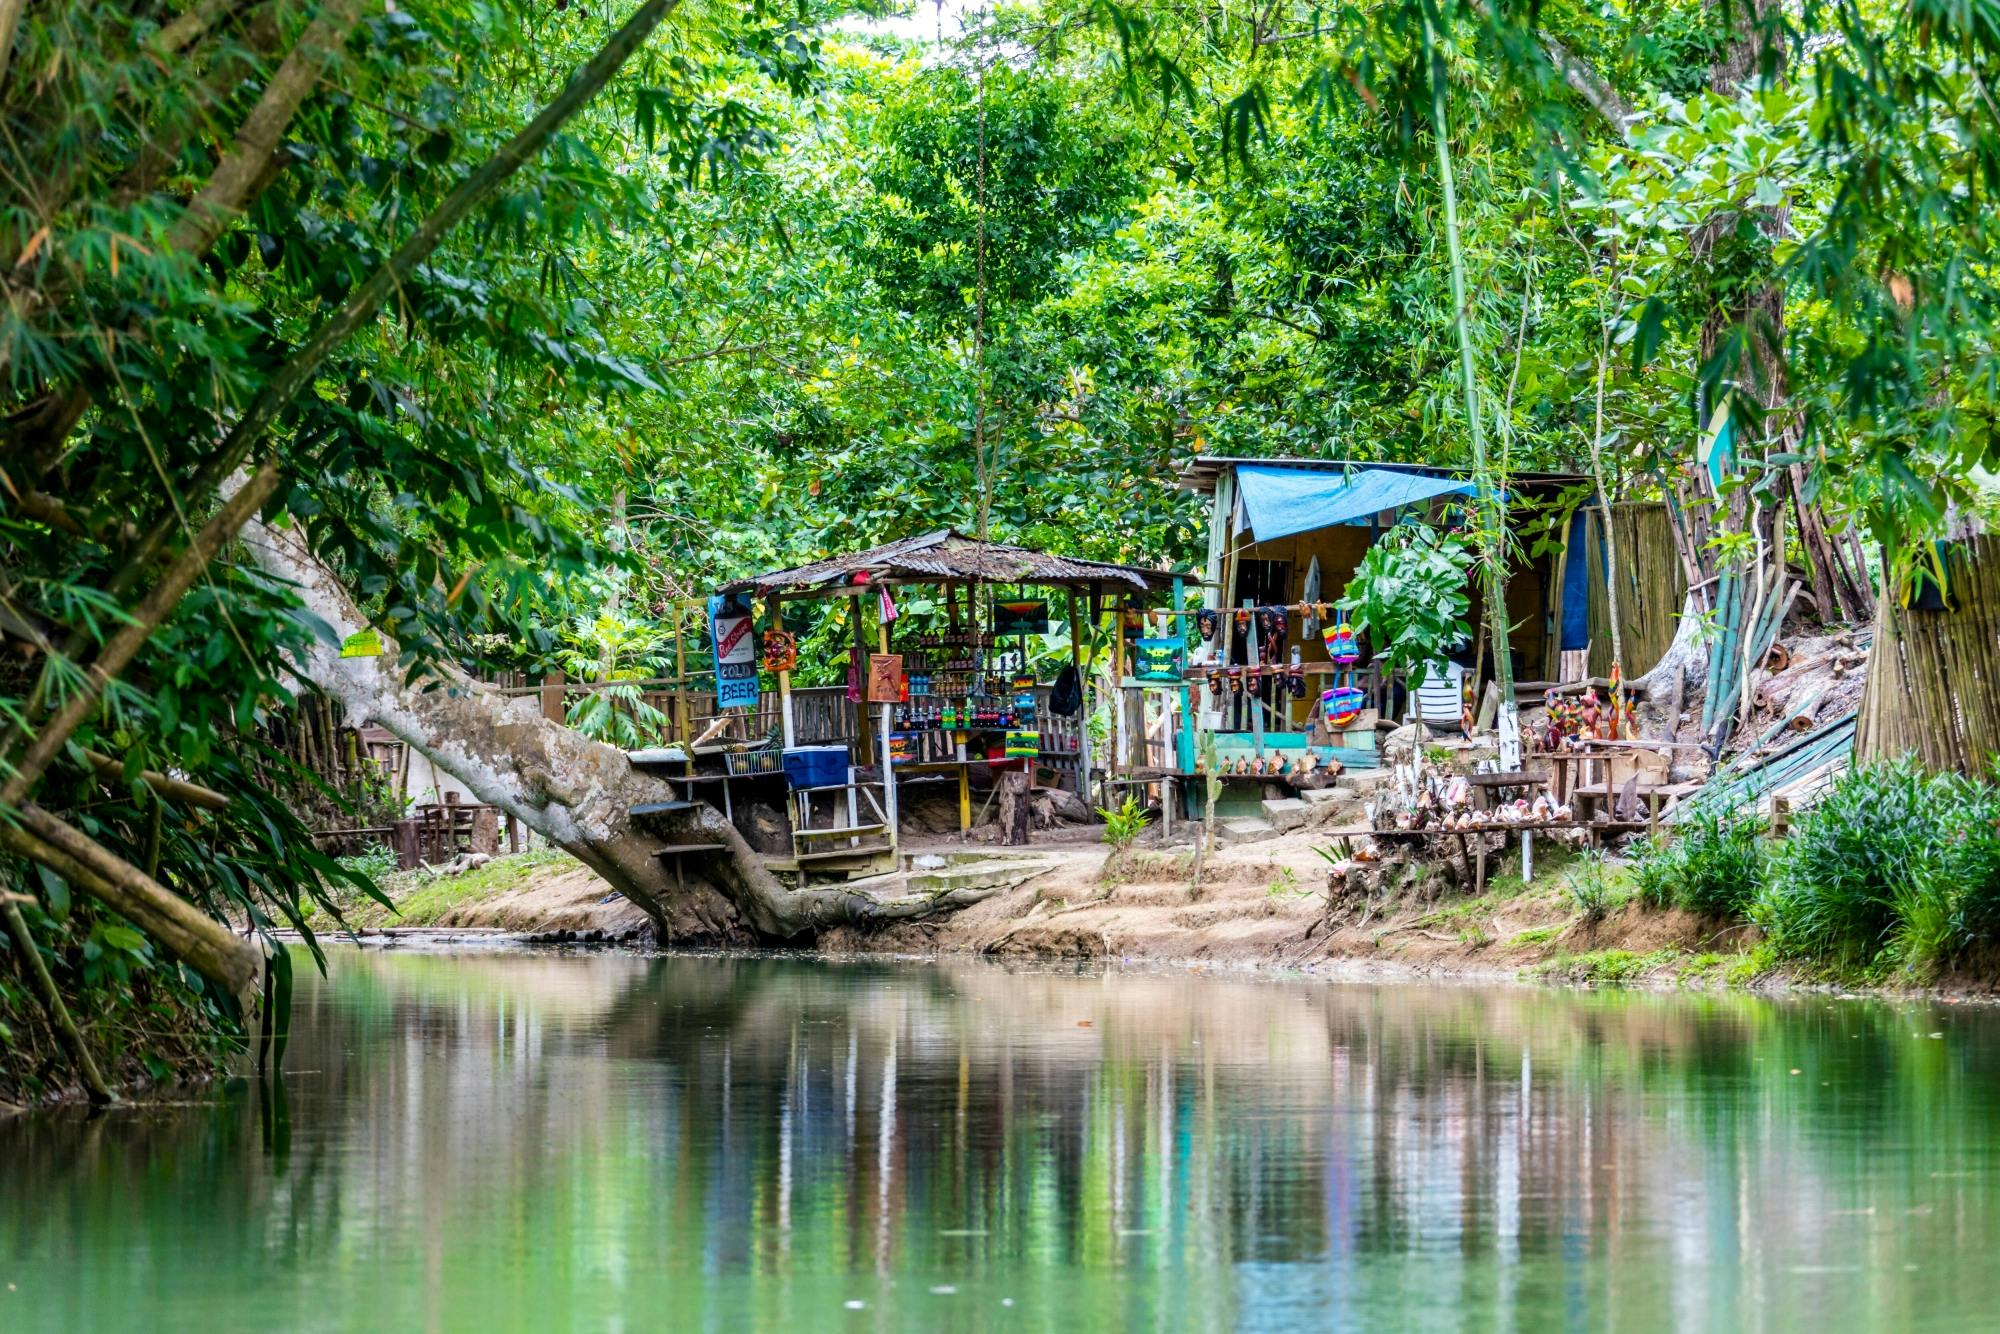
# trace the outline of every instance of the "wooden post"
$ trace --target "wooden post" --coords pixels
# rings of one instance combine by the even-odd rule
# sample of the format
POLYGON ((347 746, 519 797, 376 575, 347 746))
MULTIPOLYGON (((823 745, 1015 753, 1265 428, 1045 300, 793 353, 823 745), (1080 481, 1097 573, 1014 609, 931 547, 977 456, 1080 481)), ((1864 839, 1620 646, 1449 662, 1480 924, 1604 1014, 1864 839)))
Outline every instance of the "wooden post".
MULTIPOLYGON (((777 680, 782 722, 782 745, 788 749, 797 746, 794 707, 791 692, 791 674, 788 669, 777 672, 777 680)), ((774 593, 770 601, 770 613, 771 627, 779 632, 783 629, 781 596, 774 593)))
POLYGON ((398 870, 412 870, 421 863, 420 819, 409 818, 393 822, 390 842, 397 859, 398 870))
MULTIPOLYGON (((1259 759, 1264 758, 1262 708, 1256 692, 1260 684, 1254 674, 1246 673, 1251 678, 1246 680, 1243 695, 1250 714, 1254 755, 1259 759)), ((1247 665, 1252 671, 1260 665, 1260 647, 1257 621, 1254 609, 1248 601, 1242 604, 1251 613, 1246 634, 1246 651, 1247 665)))
POLYGON ((491 855, 497 853, 499 845, 499 813, 496 807, 482 805, 473 810, 470 834, 470 852, 491 855))
MULTIPOLYGON (((880 735, 879 739, 884 796, 884 811, 891 848, 899 847, 899 823, 896 780, 892 760, 892 736, 894 728, 894 702, 884 702, 881 706, 880 735)), ((878 641, 880 653, 887 654, 890 650, 890 626, 888 621, 880 619, 878 612, 878 641)), ((863 671, 864 692, 868 673, 863 671)))
MULTIPOLYGON (((1194 769, 1194 718, 1191 694, 1184 673, 1178 692, 1180 717, 1174 738, 1176 766, 1180 773, 1189 773, 1194 769)), ((1177 576, 1172 585, 1172 608, 1175 613, 1174 622, 1182 642, 1184 662, 1189 618, 1179 615, 1184 606, 1184 584, 1177 576)), ((1163 789, 1163 800, 1169 804, 1172 800, 1172 784, 1163 789)))
POLYGON ((558 723, 564 722, 566 711, 564 705, 564 689, 567 679, 562 671, 554 671, 546 675, 540 689, 541 708, 544 719, 558 723))
POLYGON ((1000 821, 1004 843, 1010 845, 1022 845, 1029 842, 1029 819, 1032 803, 1031 799, 1032 775, 1025 771, 1011 769, 1003 773, 999 786, 1000 821))
POLYGON ((857 763, 863 763, 873 747, 872 725, 867 706, 866 694, 867 674, 865 629, 862 625, 865 591, 853 596, 849 604, 852 623, 852 640, 856 659, 857 685, 860 696, 852 703, 856 720, 854 757, 857 763))
POLYGON ((1081 702, 1079 718, 1078 772, 1077 787, 1078 795, 1088 804, 1090 800, 1090 775, 1092 760, 1089 723, 1091 718, 1090 697, 1090 681, 1083 668, 1081 643, 1085 628, 1079 614, 1075 589, 1069 586, 1066 590, 1066 605, 1070 629, 1072 667, 1077 671, 1081 702))

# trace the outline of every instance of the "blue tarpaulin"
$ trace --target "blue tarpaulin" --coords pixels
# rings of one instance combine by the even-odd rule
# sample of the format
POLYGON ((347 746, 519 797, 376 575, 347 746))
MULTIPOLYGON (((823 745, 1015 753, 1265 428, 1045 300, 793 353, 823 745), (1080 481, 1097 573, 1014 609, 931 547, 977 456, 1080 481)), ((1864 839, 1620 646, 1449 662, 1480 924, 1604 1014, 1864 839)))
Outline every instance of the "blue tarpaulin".
POLYGON ((1562 621, 1559 644, 1563 652, 1589 648, 1588 604, 1589 592, 1587 537, 1589 528, 1585 513, 1580 508, 1573 513, 1567 541, 1567 557, 1563 572, 1562 621))
POLYGON ((1267 541, 1327 526, 1366 523, 1378 514, 1441 495, 1472 495, 1475 487, 1468 481, 1383 469, 1331 471, 1264 465, 1239 465, 1236 477, 1249 528, 1258 541, 1267 541))

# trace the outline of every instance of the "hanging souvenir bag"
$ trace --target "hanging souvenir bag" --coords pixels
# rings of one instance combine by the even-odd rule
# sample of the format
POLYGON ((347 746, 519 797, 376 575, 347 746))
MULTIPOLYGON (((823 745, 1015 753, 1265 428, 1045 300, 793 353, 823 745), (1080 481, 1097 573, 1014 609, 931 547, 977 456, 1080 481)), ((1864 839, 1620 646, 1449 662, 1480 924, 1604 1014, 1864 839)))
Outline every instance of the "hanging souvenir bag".
POLYGON ((1331 727, 1342 728, 1352 723, 1367 706, 1366 693, 1350 683, 1324 691, 1322 695, 1322 709, 1327 722, 1331 727))
POLYGON ((1334 622, 1325 627, 1323 638, 1330 661, 1339 666, 1351 666, 1359 661, 1360 653, 1352 627, 1348 622, 1344 611, 1336 611, 1334 622))

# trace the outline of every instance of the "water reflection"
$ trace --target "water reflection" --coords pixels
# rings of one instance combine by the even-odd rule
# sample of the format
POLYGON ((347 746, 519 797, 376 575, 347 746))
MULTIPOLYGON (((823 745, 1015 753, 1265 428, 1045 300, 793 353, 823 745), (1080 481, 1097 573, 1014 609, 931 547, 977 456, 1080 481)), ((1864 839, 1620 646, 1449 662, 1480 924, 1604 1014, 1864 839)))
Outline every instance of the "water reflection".
POLYGON ((1835 1328, 1981 1323, 2000 1307, 2000 1281, 1984 1258, 2000 1234, 1995 1122, 2000 1013, 1946 1006, 1271 982, 1162 973, 1017 972, 983 965, 505 954, 336 956, 333 983, 303 987, 290 1061, 288 1141, 271 1144, 247 1095, 202 1094, 191 1104, 0 1123, 1 1323, 8 1327, 813 1327, 1056 1327, 1835 1328))

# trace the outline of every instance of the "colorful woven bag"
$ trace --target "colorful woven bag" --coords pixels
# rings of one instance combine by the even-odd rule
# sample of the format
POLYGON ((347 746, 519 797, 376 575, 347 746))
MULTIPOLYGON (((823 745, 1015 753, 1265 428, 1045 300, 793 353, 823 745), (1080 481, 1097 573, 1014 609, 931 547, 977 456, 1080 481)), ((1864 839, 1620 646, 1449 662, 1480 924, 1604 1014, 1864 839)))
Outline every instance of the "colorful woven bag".
POLYGON ((1321 698, 1323 714, 1331 727, 1344 727, 1355 720, 1367 705, 1367 697, 1364 691, 1351 685, 1344 685, 1324 691, 1321 698))
POLYGON ((1324 627, 1323 638, 1330 661, 1339 666, 1351 666, 1359 661, 1360 653, 1352 627, 1347 621, 1345 612, 1336 612, 1334 621, 1324 627))

